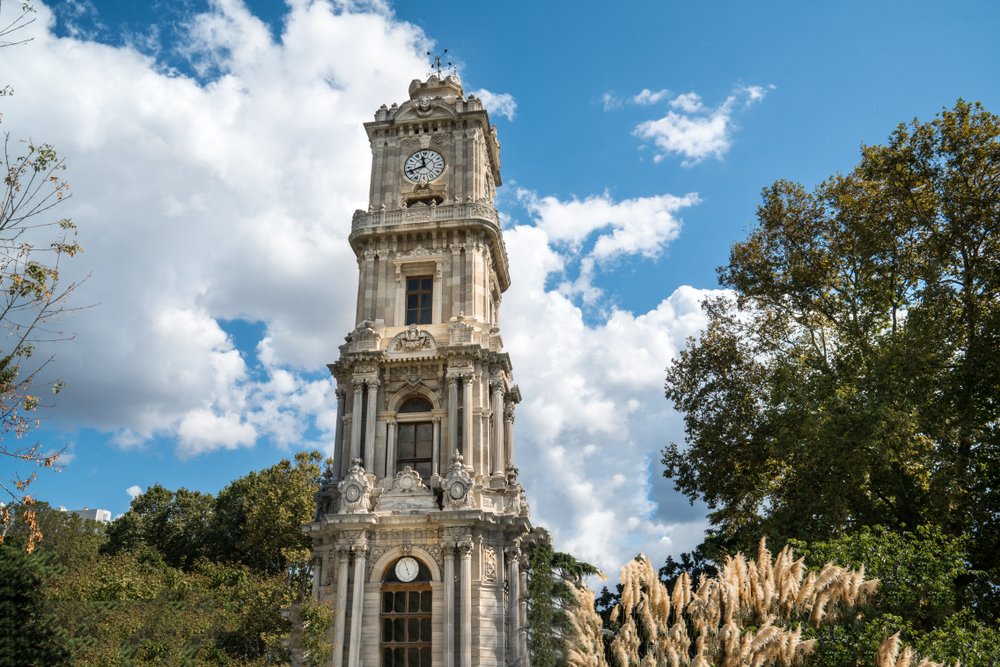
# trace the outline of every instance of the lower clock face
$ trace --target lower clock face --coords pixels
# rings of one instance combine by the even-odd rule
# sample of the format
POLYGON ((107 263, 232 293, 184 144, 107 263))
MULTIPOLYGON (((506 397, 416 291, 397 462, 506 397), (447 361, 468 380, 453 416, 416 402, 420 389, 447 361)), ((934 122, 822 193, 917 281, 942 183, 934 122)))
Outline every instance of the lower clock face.
POLYGON ((409 582, 414 580, 419 573, 419 564, 413 557, 405 557, 396 562, 395 568, 395 573, 398 579, 402 582, 409 582))
POLYGON ((349 502, 356 502, 360 497, 361 493, 359 488, 352 485, 347 488, 345 494, 346 497, 349 502))
POLYGON ((463 498, 466 492, 465 486, 460 483, 454 483, 451 488, 449 496, 456 500, 463 498))
POLYGON ((403 170, 405 176, 413 182, 422 183, 431 181, 439 177, 443 172, 445 164, 443 156, 433 150, 423 149, 412 154, 405 162, 403 170))

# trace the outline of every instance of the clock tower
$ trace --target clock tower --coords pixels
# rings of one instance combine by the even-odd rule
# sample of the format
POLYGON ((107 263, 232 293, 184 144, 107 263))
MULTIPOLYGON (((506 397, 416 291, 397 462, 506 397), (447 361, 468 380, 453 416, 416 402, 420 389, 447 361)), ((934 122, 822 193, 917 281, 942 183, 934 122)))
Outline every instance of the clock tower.
POLYGON ((359 265, 356 325, 340 348, 340 358, 329 367, 337 383, 338 416, 334 463, 324 472, 315 520, 306 526, 314 545, 314 595, 335 607, 332 667, 460 667, 527 666, 525 581, 520 542, 530 529, 527 503, 514 466, 513 419, 520 397, 500 332, 500 303, 510 281, 507 256, 493 196, 501 183, 499 141, 480 100, 464 94, 457 76, 438 74, 410 83, 408 101, 379 108, 365 127, 373 154, 368 208, 354 213, 349 240, 359 265))

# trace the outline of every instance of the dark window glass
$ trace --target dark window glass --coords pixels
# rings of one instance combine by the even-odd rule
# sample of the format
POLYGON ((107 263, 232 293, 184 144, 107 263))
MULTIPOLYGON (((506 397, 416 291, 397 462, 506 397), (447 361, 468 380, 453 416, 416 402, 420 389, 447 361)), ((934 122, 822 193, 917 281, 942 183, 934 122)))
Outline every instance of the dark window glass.
POLYGON ((431 473, 433 452, 433 425, 429 422, 420 422, 418 423, 400 423, 397 432, 397 458, 396 465, 397 471, 402 471, 407 465, 415 470, 425 479, 429 477, 431 473))
POLYGON ((398 412, 402 413, 423 412, 430 412, 433 408, 432 404, 424 398, 420 397, 415 397, 406 400, 399 409, 398 412))
POLYGON ((416 277, 406 279, 406 315, 405 324, 431 324, 431 313, 433 286, 433 277, 416 277))
POLYGON ((432 634, 431 594, 429 576, 421 565, 421 574, 426 574, 422 581, 407 583, 397 583, 390 581, 383 583, 383 592, 381 645, 382 667, 429 667, 431 663, 432 634))

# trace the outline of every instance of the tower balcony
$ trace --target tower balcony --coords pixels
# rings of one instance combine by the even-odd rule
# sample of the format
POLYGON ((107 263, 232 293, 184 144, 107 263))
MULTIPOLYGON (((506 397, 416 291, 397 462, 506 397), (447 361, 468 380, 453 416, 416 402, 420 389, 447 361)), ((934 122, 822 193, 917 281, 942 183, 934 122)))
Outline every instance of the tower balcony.
POLYGON ((354 213, 352 221, 352 236, 367 231, 387 227, 403 227, 420 225, 430 222, 479 222, 491 227, 499 236, 500 228, 498 214, 492 206, 486 203, 471 202, 451 205, 431 205, 419 204, 413 207, 394 210, 373 211, 369 212, 358 210, 354 213))
POLYGON ((472 227, 478 227, 486 230, 492 240, 491 244, 501 289, 505 290, 510 285, 508 254, 502 234, 498 213, 491 203, 484 201, 442 205, 420 203, 407 208, 372 211, 356 210, 352 219, 352 227, 349 240, 356 253, 362 249, 365 243, 374 236, 430 231, 443 232, 472 227))

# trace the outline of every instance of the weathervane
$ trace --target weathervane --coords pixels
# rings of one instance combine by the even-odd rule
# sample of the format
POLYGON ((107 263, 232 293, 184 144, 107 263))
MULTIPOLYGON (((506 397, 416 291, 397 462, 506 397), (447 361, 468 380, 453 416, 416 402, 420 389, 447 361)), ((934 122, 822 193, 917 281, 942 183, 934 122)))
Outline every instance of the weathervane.
POLYGON ((437 76, 441 79, 442 69, 445 68, 455 69, 453 63, 447 60, 442 66, 442 59, 446 57, 448 50, 446 47, 440 54, 435 56, 430 51, 426 52, 426 55, 432 58, 432 71, 436 70, 437 76))

